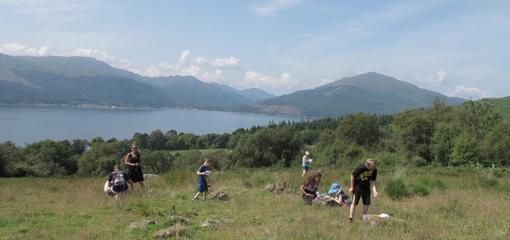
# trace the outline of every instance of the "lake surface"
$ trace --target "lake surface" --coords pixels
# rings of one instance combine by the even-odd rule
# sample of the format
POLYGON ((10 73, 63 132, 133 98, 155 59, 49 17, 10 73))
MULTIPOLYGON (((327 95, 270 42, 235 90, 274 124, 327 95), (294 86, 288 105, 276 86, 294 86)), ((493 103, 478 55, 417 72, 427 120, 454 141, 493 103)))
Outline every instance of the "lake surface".
POLYGON ((11 141, 20 146, 45 139, 57 140, 90 139, 95 137, 125 139, 130 139, 135 132, 148 133, 156 129, 160 129, 164 132, 173 129, 179 132, 185 132, 197 134, 230 132, 239 128, 257 125, 265 125, 272 121, 277 122, 286 120, 295 121, 301 121, 301 118, 256 114, 180 109, 136 110, 112 109, 49 108, 23 107, 0 107, 0 142, 11 141))

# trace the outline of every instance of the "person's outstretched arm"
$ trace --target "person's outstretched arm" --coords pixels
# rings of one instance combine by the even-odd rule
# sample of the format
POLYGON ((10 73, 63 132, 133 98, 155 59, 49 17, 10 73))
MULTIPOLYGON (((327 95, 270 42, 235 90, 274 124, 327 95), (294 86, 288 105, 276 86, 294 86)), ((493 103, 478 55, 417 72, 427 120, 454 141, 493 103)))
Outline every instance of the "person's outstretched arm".
POLYGON ((377 190, 377 185, 375 180, 373 180, 372 182, 371 180, 372 189, 374 197, 378 197, 379 196, 379 192, 377 190))

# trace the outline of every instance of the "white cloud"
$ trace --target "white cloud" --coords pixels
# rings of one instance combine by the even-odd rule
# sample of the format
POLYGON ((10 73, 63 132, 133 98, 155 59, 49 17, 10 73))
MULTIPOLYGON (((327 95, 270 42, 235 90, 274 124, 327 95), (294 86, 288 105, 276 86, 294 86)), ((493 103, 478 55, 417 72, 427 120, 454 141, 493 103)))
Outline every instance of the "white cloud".
POLYGON ((23 55, 36 56, 75 56, 90 57, 107 63, 115 67, 138 73, 140 72, 128 59, 118 58, 104 51, 98 49, 90 48, 79 48, 69 51, 60 51, 54 50, 47 46, 37 47, 28 47, 24 45, 17 43, 8 43, 4 44, 0 44, 0 52, 5 54, 17 56, 23 55))
POLYGON ((266 75, 253 71, 247 71, 244 78, 246 84, 253 87, 268 88, 279 89, 284 88, 288 89, 293 88, 297 85, 297 79, 292 78, 290 74, 286 72, 287 73, 282 73, 279 77, 275 77, 270 75, 266 75))
POLYGON ((179 61, 181 64, 184 63, 191 52, 190 50, 185 50, 181 52, 179 59, 179 61))
POLYGON ((18 43, 9 43, 5 44, 0 44, 0 52, 5 54, 12 55, 22 55, 41 56, 45 56, 50 54, 51 52, 49 47, 48 46, 44 46, 36 48, 31 48, 18 43))
POLYGON ((153 77, 162 76, 172 76, 177 75, 188 76, 192 76, 204 81, 211 82, 217 81, 221 80, 223 76, 223 72, 219 69, 213 69, 212 71, 208 71, 198 66, 193 64, 188 66, 186 66, 179 64, 173 64, 164 62, 154 66, 150 66, 142 75, 153 77))
POLYGON ((65 55, 74 56, 79 56, 96 58, 98 60, 108 62, 113 62, 117 60, 116 57, 113 56, 104 51, 98 49, 88 48, 79 48, 72 51, 68 54, 65 55))
POLYGON ((118 58, 112 55, 105 51, 99 49, 89 48, 78 48, 68 52, 61 53, 54 55, 69 56, 76 56, 89 57, 97 59, 97 60, 105 62, 114 67, 120 68, 126 70, 139 74, 142 72, 128 60, 123 58, 118 58))
POLYGON ((213 66, 218 67, 222 68, 220 67, 234 66, 238 64, 240 60, 236 58, 231 56, 232 57, 224 58, 217 58, 210 64, 213 66))
POLYGON ((329 78, 325 77, 327 78, 323 78, 320 80, 320 84, 318 85, 325 85, 333 82, 334 80, 330 78, 329 78))
POLYGON ((288 9, 299 4, 300 4, 301 0, 270 0, 262 5, 256 6, 252 9, 256 14, 264 16, 268 16, 277 15, 278 12, 284 10, 288 9))
POLYGON ((476 99, 487 98, 492 96, 492 94, 490 91, 482 90, 478 88, 472 87, 467 87, 463 85, 457 85, 455 89, 451 94, 448 95, 452 96, 459 97, 467 99, 476 99))
POLYGON ((195 58, 194 62, 199 65, 205 64, 209 62, 207 58, 200 56, 199 56, 195 58))
POLYGON ((436 85, 445 84, 447 79, 447 74, 446 72, 442 70, 439 70, 433 75, 422 77, 415 77, 415 80, 420 82, 424 82, 434 84, 436 85))

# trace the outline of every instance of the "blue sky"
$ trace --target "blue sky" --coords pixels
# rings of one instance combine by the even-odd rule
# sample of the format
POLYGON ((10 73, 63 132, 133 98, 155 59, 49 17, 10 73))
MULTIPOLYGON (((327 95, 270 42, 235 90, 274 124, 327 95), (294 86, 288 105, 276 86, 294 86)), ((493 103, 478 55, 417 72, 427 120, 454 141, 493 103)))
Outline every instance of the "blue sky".
POLYGON ((376 71, 447 95, 471 98, 509 96, 510 92, 510 1, 431 0, 425 1, 332 1, 292 0, 232 1, 126 1, 116 0, 105 1, 53 0, 0 0, 0 52, 13 55, 34 55, 91 56, 115 66, 149 76, 172 75, 193 75, 204 81, 224 83, 239 88, 257 87, 278 94, 315 87, 348 76, 369 71, 376 71))

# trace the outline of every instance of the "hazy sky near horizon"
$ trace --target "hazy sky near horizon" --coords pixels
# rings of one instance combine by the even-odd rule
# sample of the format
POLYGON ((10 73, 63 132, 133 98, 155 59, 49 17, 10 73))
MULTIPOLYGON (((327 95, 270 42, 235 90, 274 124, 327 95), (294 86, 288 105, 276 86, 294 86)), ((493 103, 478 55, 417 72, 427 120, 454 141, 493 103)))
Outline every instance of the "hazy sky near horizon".
POLYGON ((315 1, 311 0, 211 1, 157 1, 113 0, 109 1, 91 0, 0 0, 0 52, 12 55, 34 55, 91 56, 115 66, 149 76, 174 75, 192 75, 204 81, 227 84, 237 88, 257 87, 273 93, 280 94, 319 86, 341 78, 369 71, 374 71, 452 96, 471 98, 510 96, 510 1, 435 0, 421 1, 392 0, 388 1, 315 1))

